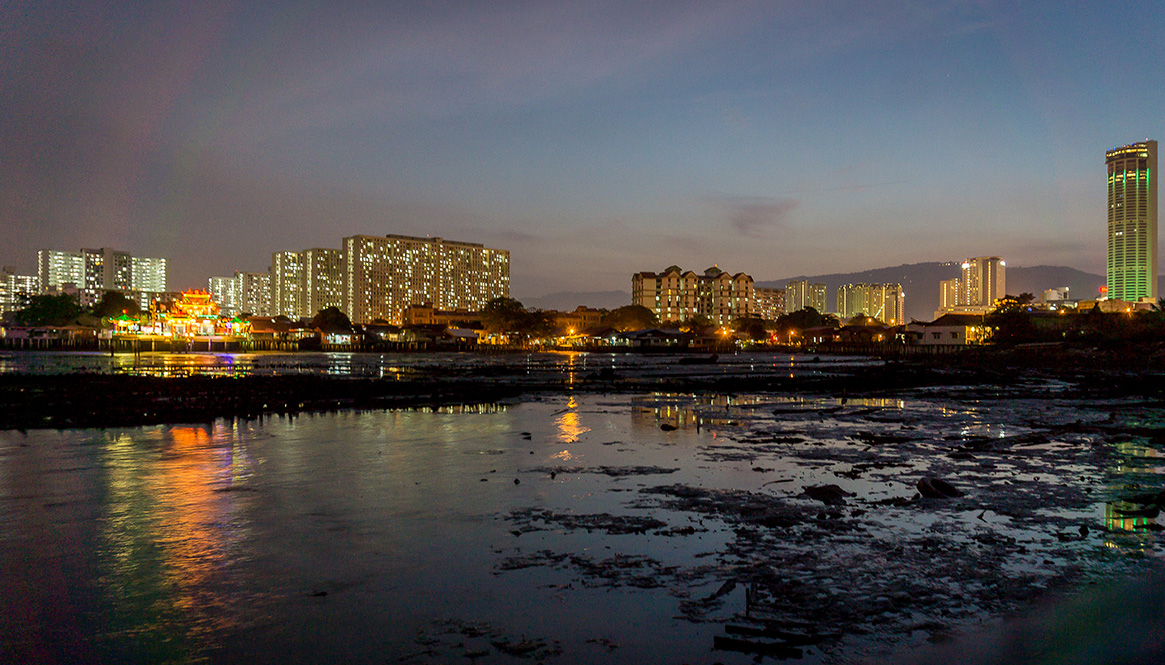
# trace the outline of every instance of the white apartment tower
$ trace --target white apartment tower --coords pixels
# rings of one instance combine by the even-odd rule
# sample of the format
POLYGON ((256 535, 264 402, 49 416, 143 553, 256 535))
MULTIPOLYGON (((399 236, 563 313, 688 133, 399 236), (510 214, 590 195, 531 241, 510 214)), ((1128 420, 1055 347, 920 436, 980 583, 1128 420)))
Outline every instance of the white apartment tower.
POLYGON ((26 298, 40 294, 39 278, 31 275, 16 275, 15 268, 5 267, 0 270, 0 315, 22 309, 26 303, 26 298))
POLYGON ((208 282, 208 292, 215 303, 219 306, 220 314, 226 317, 231 317, 240 313, 238 306, 238 282, 235 277, 209 277, 208 282))

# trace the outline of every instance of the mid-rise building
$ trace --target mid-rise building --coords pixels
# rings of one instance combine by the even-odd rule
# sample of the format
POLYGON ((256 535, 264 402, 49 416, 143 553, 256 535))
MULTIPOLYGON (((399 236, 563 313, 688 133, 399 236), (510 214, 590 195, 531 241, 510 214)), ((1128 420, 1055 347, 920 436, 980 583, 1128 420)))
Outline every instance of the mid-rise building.
POLYGON ((754 299, 754 279, 745 273, 729 274, 714 266, 706 270, 702 276, 690 271, 682 271, 677 267, 670 268, 663 273, 643 272, 634 274, 632 278, 632 304, 645 307, 653 311, 661 322, 680 322, 703 316, 716 325, 724 325, 735 319, 755 316, 754 299))
POLYGON ((480 311, 491 299, 510 296, 510 251, 484 247, 480 244, 397 235, 377 236, 357 235, 343 239, 344 293, 342 308, 354 323, 367 323, 380 319, 396 325, 402 324, 405 310, 411 305, 427 304, 438 310, 457 311, 480 311))
POLYGON ((754 308, 756 315, 765 320, 774 320, 786 313, 786 289, 776 289, 756 287, 754 291, 754 308))
POLYGON ((1107 297, 1112 300, 1131 301, 1146 299, 1156 302, 1158 295, 1158 264, 1157 141, 1148 140, 1106 150, 1107 180, 1107 297))
POLYGON ((837 294, 838 314, 845 319, 852 318, 860 314, 876 319, 888 325, 900 325, 904 323, 904 294, 900 284, 849 284, 839 287, 837 294))
POLYGON ((807 308, 811 308, 820 313, 825 313, 827 309, 827 291, 825 283, 810 283, 806 280, 797 280, 786 283, 786 310, 791 313, 807 308))

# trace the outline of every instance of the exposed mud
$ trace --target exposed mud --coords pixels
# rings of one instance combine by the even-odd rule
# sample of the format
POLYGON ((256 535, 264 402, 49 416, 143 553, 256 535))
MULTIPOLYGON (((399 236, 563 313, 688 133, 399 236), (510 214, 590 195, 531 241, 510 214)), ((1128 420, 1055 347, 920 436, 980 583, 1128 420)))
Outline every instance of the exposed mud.
MULTIPOLYGON (((678 482, 641 487, 624 505, 627 514, 568 515, 545 510, 516 511, 507 518, 520 528, 597 529, 631 538, 726 536, 725 545, 679 566, 623 554, 581 562, 576 553, 546 549, 534 555, 505 559, 498 566, 499 575, 516 567, 544 566, 571 573, 579 586, 652 584, 664 587, 675 600, 677 616, 691 622, 724 624, 713 648, 764 658, 814 657, 829 662, 884 658, 905 646, 945 641, 1026 608, 1053 591, 1070 591, 1093 582, 1147 572, 1159 567, 1157 559, 1142 554, 1156 549, 1157 518, 1165 505, 1165 480, 1156 461, 1165 451, 1165 415, 1157 401, 1136 398, 1079 402, 1062 386, 1037 383, 1020 389, 951 388, 938 395, 925 389, 900 393, 893 398, 767 397, 737 407, 691 397, 677 422, 695 431, 731 410, 732 426, 693 452, 708 465, 747 466, 763 480, 752 490, 678 482)), ((658 413, 672 420, 680 395, 660 395, 658 413)), ((638 470, 633 472, 647 480, 666 470, 638 470)))

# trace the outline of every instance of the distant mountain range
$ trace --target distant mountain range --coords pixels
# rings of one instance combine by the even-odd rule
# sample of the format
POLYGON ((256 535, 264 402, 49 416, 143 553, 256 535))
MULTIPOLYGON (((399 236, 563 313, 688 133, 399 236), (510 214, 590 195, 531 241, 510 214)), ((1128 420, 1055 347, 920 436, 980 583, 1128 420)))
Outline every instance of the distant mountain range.
MULTIPOLYGON (((802 279, 826 284, 829 310, 835 309, 837 287, 850 283, 900 283, 905 293, 906 315, 907 319, 931 320, 939 304, 939 281, 959 277, 961 270, 959 262, 928 262, 890 267, 858 272, 815 275, 802 275, 776 280, 755 282, 757 287, 784 288, 787 282, 802 279)), ((1079 300, 1095 298, 1106 277, 1063 266, 1018 267, 1006 266, 1006 289, 1009 294, 1032 293, 1038 300, 1045 289, 1068 286, 1070 298, 1079 300)), ((569 311, 580 305, 611 310, 631 303, 630 293, 623 291, 580 292, 563 291, 521 301, 528 308, 549 309, 569 311)), ((1165 280, 1161 280, 1160 293, 1165 294, 1165 280)))

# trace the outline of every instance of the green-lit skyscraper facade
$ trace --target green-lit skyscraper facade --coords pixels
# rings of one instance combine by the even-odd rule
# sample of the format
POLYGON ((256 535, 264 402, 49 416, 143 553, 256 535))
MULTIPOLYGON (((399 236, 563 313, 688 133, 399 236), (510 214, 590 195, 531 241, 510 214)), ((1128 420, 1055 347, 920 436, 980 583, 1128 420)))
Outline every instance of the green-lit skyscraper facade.
POLYGON ((1134 301, 1144 298, 1157 299, 1158 214, 1157 195, 1157 141, 1149 140, 1111 149, 1106 152, 1108 221, 1107 281, 1108 297, 1115 300, 1134 301))

